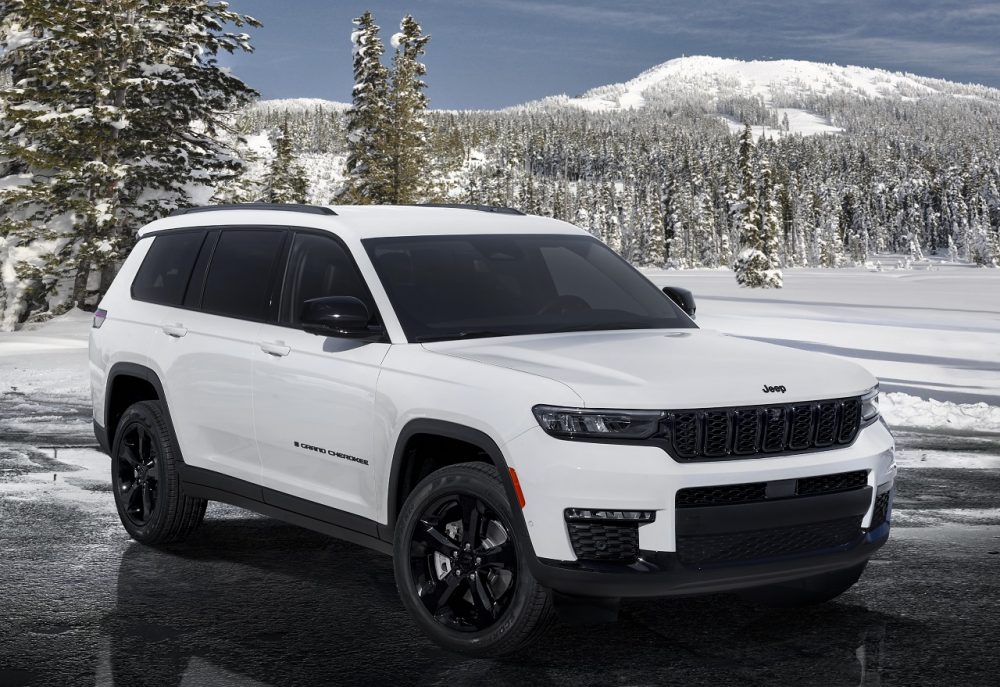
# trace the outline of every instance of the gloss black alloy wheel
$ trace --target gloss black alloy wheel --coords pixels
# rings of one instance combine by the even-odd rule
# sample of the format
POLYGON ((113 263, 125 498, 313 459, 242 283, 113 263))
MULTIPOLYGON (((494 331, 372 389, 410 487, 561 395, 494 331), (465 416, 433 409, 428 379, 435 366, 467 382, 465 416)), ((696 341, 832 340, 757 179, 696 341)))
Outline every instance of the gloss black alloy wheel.
POLYGON ((536 582, 524 560, 528 547, 519 541, 515 527, 512 506, 495 467, 484 463, 464 463, 437 470, 422 481, 408 497, 398 517, 394 542, 394 567, 399 594, 416 622, 432 640, 451 650, 478 656, 496 656, 514 652, 535 640, 552 622, 551 594, 536 582))
POLYGON ((128 426, 123 434, 116 473, 116 490, 119 494, 125 516, 136 525, 141 527, 147 523, 153 515, 160 499, 158 491, 161 483, 157 462, 158 450, 152 436, 140 422, 134 422, 128 426))
POLYGON ((443 496, 424 509, 411 535, 410 562, 414 581, 421 601, 437 622, 458 631, 471 632, 485 630, 496 622, 510 603, 517 584, 516 554, 509 524, 504 522, 503 517, 477 496, 466 494, 443 496))
POLYGON ((144 544, 157 545, 184 540, 202 522, 207 504, 206 500, 187 496, 178 469, 182 463, 167 414, 162 403, 157 401, 144 401, 130 406, 122 415, 115 430, 112 447, 112 485, 117 509, 123 525, 133 538, 144 544))

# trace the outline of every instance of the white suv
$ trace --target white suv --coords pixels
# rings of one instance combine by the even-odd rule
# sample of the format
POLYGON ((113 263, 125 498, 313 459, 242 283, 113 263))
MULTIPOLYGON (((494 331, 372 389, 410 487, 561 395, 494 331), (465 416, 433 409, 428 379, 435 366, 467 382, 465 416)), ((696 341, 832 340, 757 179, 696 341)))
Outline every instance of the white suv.
POLYGON ((140 543, 159 544, 183 539, 200 524, 208 499, 228 502, 391 554, 401 598, 422 630, 446 648, 490 656, 521 648, 546 627, 554 609, 612 617, 620 599, 736 590, 765 603, 811 603, 834 598, 855 583, 872 555, 888 538, 895 471, 893 438, 878 413, 876 379, 862 368, 834 358, 749 341, 697 328, 690 294, 669 287, 662 292, 601 242, 570 224, 496 207, 336 207, 248 205, 185 210, 147 226, 96 313, 89 347, 96 435, 111 457, 115 498, 124 527, 140 543))

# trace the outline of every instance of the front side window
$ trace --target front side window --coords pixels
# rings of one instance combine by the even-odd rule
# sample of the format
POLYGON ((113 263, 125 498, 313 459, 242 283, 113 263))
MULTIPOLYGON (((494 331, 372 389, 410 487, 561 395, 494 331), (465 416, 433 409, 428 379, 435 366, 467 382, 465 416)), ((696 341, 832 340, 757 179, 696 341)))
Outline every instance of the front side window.
POLYGON ((250 320, 264 320, 270 286, 270 277, 284 238, 284 230, 256 229, 239 230, 228 229, 221 232, 207 275, 201 309, 209 313, 250 320))
POLYGON ((137 273, 132 285, 132 297, 138 300, 172 306, 181 305, 193 268, 206 233, 202 231, 187 231, 176 233, 168 233, 156 235, 137 273))
POLYGON ((696 327, 693 322, 650 281, 602 243, 591 237, 568 235, 459 235, 367 239, 364 243, 410 342, 556 332, 696 327))
POLYGON ((338 242, 330 237, 298 232, 294 237, 288 260, 282 299, 281 322, 293 326, 299 326, 303 305, 307 300, 331 296, 348 296, 357 298, 364 302, 371 313, 375 314, 375 306, 362 278, 349 254, 338 242))

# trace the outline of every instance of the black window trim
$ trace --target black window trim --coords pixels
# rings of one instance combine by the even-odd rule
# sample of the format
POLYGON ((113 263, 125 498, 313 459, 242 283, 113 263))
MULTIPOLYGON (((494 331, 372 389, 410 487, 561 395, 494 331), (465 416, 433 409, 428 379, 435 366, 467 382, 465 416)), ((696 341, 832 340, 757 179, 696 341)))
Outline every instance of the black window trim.
POLYGON ((389 339, 385 326, 385 321, 381 314, 378 304, 364 275, 361 271, 355 256, 346 242, 338 235, 328 230, 305 227, 289 227, 289 236, 286 242, 282 256, 281 275, 277 282, 275 290, 278 305, 273 320, 267 323, 280 327, 297 331, 304 331, 302 327, 283 321, 280 305, 283 301, 288 278, 288 271, 292 243, 295 234, 308 234, 323 237, 334 241, 345 253, 370 302, 374 309, 371 313, 373 320, 381 323, 383 330, 383 335, 372 342, 388 343, 389 339))

